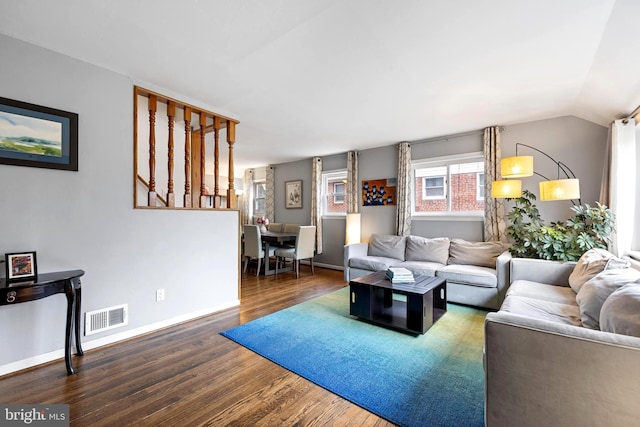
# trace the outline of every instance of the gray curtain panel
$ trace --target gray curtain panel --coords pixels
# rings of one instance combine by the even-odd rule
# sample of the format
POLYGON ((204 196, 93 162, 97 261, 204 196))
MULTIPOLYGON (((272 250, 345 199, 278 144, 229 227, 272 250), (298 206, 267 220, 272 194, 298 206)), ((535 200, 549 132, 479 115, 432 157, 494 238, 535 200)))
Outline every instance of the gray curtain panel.
POLYGON ((272 222, 276 222, 275 213, 275 166, 266 166, 266 184, 265 215, 267 219, 272 222))
POLYGON ((319 156, 312 159, 312 186, 311 197, 312 195, 311 204, 311 225, 316 225, 316 253, 321 254, 323 249, 322 240, 322 225, 321 208, 322 186, 322 160, 319 156))
POLYGON ((240 218, 240 225, 249 224, 253 224, 253 210, 251 204, 253 197, 253 179, 254 169, 247 169, 244 171, 243 182, 243 186, 244 190, 242 195, 238 198, 239 202, 240 218))
POLYGON ((506 242, 507 238, 504 203, 502 199, 496 199, 491 196, 492 181, 501 179, 500 171, 501 151, 500 128, 497 126, 489 127, 484 130, 484 156, 485 196, 484 241, 497 241, 506 242))
POLYGON ((347 154, 347 186, 346 190, 347 206, 347 213, 358 213, 359 209, 359 194, 358 171, 358 153, 354 151, 349 151, 347 154))
POLYGON ((399 144, 397 187, 396 233, 398 236, 406 236, 410 234, 411 228, 411 197, 413 185, 411 161, 411 145, 407 142, 403 142, 399 144))

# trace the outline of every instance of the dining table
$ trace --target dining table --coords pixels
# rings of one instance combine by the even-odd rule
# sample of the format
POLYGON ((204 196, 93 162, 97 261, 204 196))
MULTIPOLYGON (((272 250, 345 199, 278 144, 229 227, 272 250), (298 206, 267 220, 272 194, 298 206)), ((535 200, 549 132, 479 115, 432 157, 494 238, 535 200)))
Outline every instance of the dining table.
MULTIPOLYGON (((269 252, 271 247, 274 246, 281 247, 287 244, 295 244, 298 233, 269 231, 268 230, 261 232, 261 239, 264 244, 265 257, 264 268, 264 276, 275 275, 275 265, 272 269, 269 260, 269 252)), ((292 266, 287 268, 277 269, 280 271, 290 271, 294 268, 292 266)))

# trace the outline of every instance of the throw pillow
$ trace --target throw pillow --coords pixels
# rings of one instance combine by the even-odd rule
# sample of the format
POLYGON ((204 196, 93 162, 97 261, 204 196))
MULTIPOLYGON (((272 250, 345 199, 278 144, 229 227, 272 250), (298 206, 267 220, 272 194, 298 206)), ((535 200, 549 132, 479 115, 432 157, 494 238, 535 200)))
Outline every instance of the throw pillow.
POLYGON ((405 257, 407 261, 416 261, 435 262, 446 265, 449 255, 450 240, 447 238, 428 238, 417 236, 408 236, 406 243, 406 253, 405 257))
POLYGON ((583 326, 592 329, 600 329, 599 321, 600 317, 601 309, 606 299, 615 291, 625 285, 640 279, 640 271, 630 268, 625 269, 605 270, 593 277, 584 284, 576 296, 576 301, 579 305, 583 326))
POLYGON ((405 252, 405 245, 406 237, 402 236, 388 235, 381 235, 373 234, 370 239, 368 255, 373 256, 378 256, 398 259, 400 260, 404 260, 405 252))
POLYGON ((460 239, 452 239, 450 244, 449 253, 448 264, 474 265, 492 268, 496 268, 496 258, 508 247, 501 242, 470 242, 460 239))
POLYGON ((614 269, 625 268, 630 265, 626 260, 616 257, 612 254, 604 249, 595 248, 591 249, 584 253, 578 261, 569 278, 569 284, 574 291, 578 293, 583 285, 589 280, 606 269, 614 269))
POLYGON ((602 331, 640 337, 640 286, 636 283, 632 283, 624 286, 616 290, 607 298, 602 307, 600 315, 600 326, 602 331))

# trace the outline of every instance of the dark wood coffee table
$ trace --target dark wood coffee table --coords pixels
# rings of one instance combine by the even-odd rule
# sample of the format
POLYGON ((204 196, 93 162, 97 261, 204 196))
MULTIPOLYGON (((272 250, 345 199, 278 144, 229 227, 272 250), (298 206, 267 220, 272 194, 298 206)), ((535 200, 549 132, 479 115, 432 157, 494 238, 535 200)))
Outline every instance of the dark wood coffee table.
POLYGON ((446 280, 439 277, 415 276, 415 283, 402 283, 392 284, 385 276, 385 272, 376 272, 350 281, 350 314, 373 323, 416 334, 423 334, 441 317, 445 314, 447 309, 446 288, 446 280), (405 297, 396 296, 401 295, 405 297))

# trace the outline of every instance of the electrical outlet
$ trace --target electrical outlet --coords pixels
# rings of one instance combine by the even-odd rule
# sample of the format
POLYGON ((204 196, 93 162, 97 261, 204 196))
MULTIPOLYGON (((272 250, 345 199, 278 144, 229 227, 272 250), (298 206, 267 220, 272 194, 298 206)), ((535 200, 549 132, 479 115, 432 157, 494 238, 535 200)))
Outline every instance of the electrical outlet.
POLYGON ((163 289, 160 289, 156 290, 156 302, 160 301, 164 301, 165 297, 165 290, 163 289))

